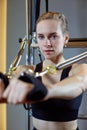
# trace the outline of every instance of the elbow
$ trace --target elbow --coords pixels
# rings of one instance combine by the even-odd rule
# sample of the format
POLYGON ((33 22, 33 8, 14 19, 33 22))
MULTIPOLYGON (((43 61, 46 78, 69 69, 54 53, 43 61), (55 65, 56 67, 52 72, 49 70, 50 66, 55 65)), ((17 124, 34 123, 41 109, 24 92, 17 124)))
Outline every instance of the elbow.
POLYGON ((77 77, 79 84, 79 88, 82 93, 86 91, 87 87, 87 76, 77 76, 77 77))

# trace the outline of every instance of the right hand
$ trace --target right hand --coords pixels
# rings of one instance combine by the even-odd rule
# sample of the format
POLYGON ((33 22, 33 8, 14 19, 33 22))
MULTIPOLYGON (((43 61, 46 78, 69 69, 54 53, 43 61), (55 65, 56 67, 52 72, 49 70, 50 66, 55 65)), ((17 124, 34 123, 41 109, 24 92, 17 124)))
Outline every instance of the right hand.
POLYGON ((23 103, 27 103, 27 102, 31 103, 31 101, 27 101, 26 97, 27 97, 28 94, 32 91, 33 87, 34 86, 30 83, 27 83, 18 79, 15 77, 16 78, 12 78, 9 83, 8 87, 6 89, 3 94, 3 98, 7 100, 8 103, 18 104, 23 103))
POLYGON ((3 95, 4 91, 8 85, 9 84, 9 80, 7 76, 8 75, 6 75, 1 72, 0 73, 0 103, 3 103, 7 101, 4 99, 3 100, 3 95))
POLYGON ((6 99, 5 99, 2 97, 4 92, 5 87, 4 83, 2 79, 0 79, 0 103, 6 103, 7 102, 6 99))
POLYGON ((2 97, 2 93, 3 95, 4 89, 5 87, 3 82, 1 78, 0 81, 0 100, 2 97))

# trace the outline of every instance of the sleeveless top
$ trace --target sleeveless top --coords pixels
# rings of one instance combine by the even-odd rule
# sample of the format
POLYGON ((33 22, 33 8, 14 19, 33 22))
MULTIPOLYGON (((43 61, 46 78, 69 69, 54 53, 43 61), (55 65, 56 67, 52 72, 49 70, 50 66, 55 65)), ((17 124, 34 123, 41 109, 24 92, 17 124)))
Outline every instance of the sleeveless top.
MULTIPOLYGON (((77 119, 78 113, 79 108, 81 103, 82 98, 82 94, 80 95, 79 96, 75 98, 70 100, 61 99, 57 98, 59 99, 50 99, 46 101, 37 103, 31 105, 32 111, 32 116, 38 119, 49 121, 59 121, 57 122, 71 121, 77 119)), ((69 68, 64 69, 61 76, 61 80, 62 80, 67 77, 68 77, 68 74, 71 68, 72 67, 67 67, 69 68)), ((36 72, 40 72, 42 69, 42 63, 40 63, 36 65, 35 73, 36 72)), ((41 77, 38 78, 41 80, 41 77)))

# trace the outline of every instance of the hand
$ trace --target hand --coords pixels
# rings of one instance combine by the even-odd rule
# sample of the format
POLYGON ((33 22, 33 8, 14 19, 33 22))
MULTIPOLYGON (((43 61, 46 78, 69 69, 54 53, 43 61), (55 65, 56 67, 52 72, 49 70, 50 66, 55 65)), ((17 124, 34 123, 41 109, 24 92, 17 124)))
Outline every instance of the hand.
POLYGON ((9 83, 9 81, 6 75, 0 72, 0 103, 5 103, 7 101, 5 100, 4 100, 2 96, 5 89, 8 85, 9 83))
POLYGON ((4 89, 5 87, 3 82, 1 78, 0 81, 0 103, 6 103, 6 98, 5 100, 2 96, 4 92, 4 89))
POLYGON ((42 84, 42 82, 32 76, 25 73, 24 74, 24 75, 19 77, 19 79, 15 78, 11 80, 9 84, 7 89, 5 91, 3 95, 3 98, 6 98, 8 103, 18 104, 21 103, 25 103, 29 102, 27 103, 32 103, 42 99, 47 95, 47 91, 46 87, 42 84))
POLYGON ((0 81, 0 99, 1 101, 4 90, 4 86, 5 87, 3 82, 1 78, 0 81))
POLYGON ((4 91, 3 96, 3 97, 5 100, 6 98, 8 103, 18 104, 23 103, 27 103, 28 102, 26 98, 28 94, 29 93, 30 93, 33 88, 33 85, 28 83, 26 83, 22 81, 18 80, 20 79, 14 78, 12 79, 11 79, 9 84, 6 90, 4 91))
POLYGON ((47 89, 41 81, 33 76, 26 73, 22 73, 24 74, 20 76, 19 79, 25 82, 32 83, 34 86, 31 92, 27 95, 27 99, 29 100, 36 101, 44 99, 45 96, 47 95, 48 91, 47 89))

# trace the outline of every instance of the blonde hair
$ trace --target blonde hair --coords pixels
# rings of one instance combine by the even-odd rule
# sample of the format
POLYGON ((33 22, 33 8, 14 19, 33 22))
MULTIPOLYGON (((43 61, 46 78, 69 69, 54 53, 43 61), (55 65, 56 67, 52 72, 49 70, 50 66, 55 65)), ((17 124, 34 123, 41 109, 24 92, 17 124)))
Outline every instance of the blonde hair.
POLYGON ((68 23, 66 18, 65 15, 59 12, 46 12, 48 13, 44 13, 37 19, 36 26, 37 28, 37 24, 41 21, 51 19, 58 21, 60 20, 61 21, 61 25, 63 33, 64 34, 68 33, 68 23))

